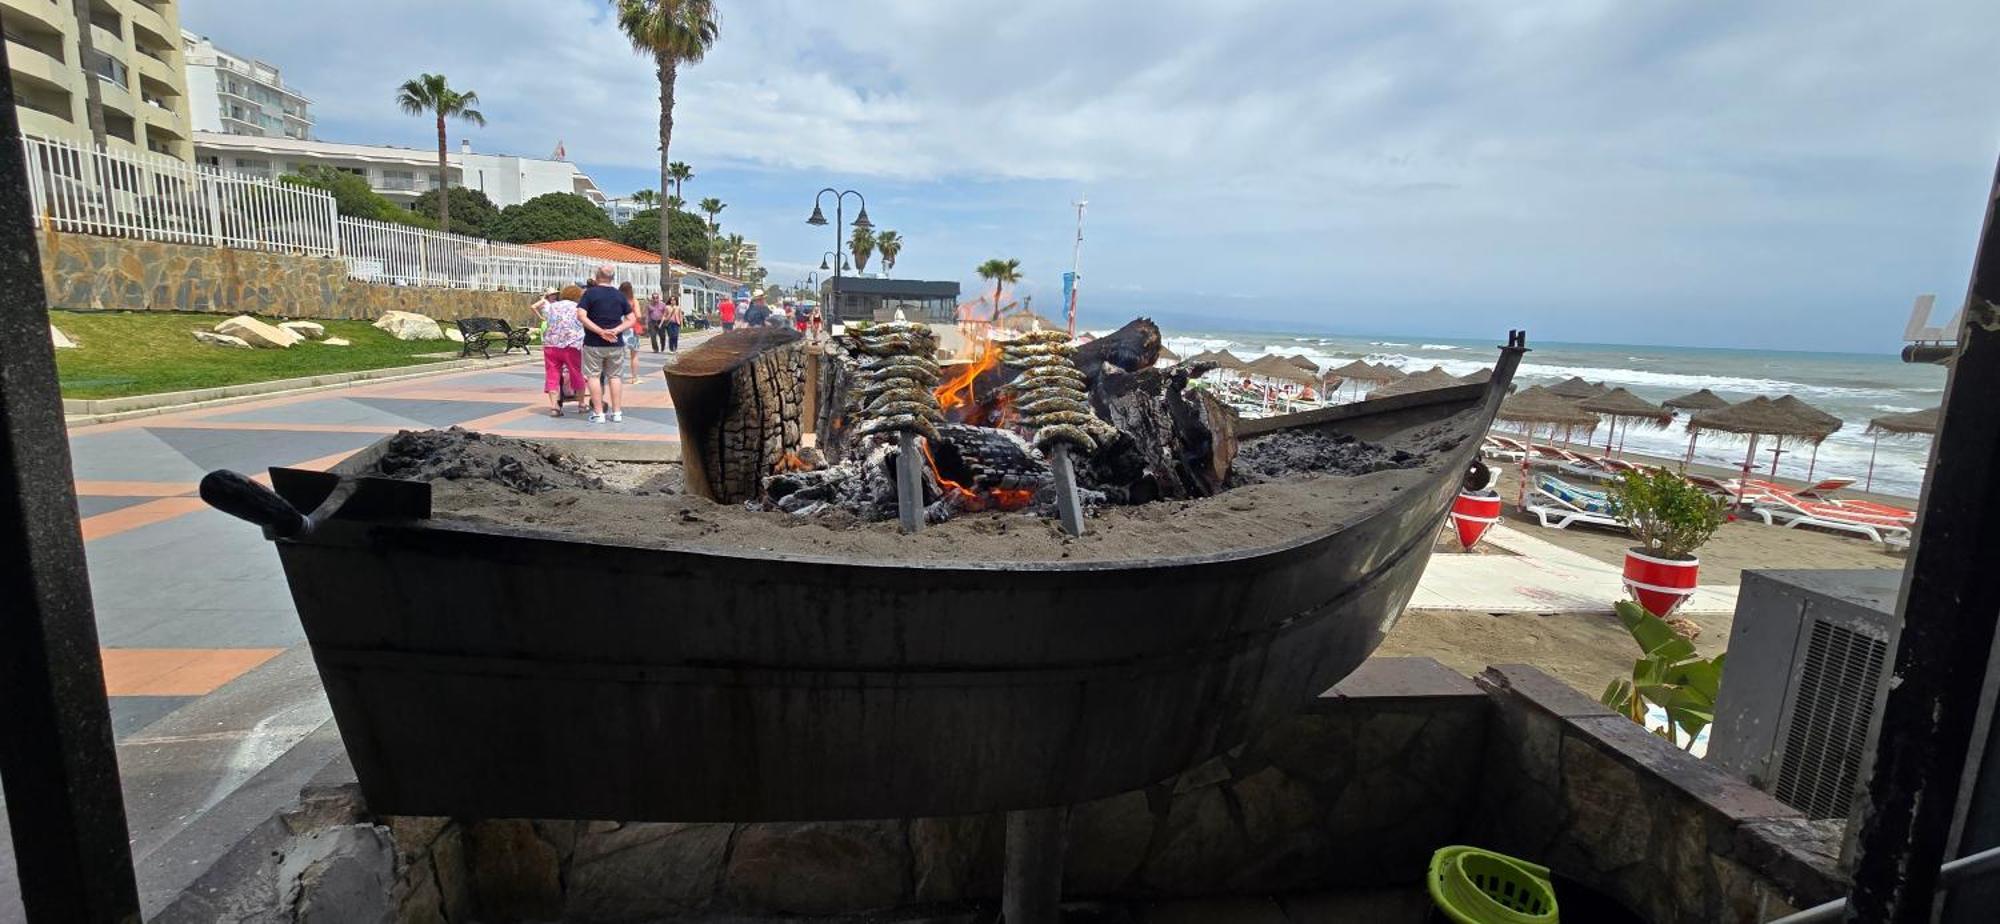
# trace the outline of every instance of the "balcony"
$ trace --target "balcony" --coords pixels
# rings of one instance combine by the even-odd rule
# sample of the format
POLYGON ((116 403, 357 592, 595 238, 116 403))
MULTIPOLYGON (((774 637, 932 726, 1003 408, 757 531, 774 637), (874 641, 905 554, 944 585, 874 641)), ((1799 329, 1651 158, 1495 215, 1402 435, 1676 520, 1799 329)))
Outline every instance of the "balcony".
POLYGON ((68 92, 71 86, 72 78, 67 68, 59 58, 52 57, 36 48, 22 44, 11 34, 6 37, 8 57, 17 87, 24 82, 23 78, 47 89, 68 92))
POLYGON ((18 7, 11 4, 4 6, 4 17, 10 21, 18 17, 29 19, 43 27, 61 34, 68 28, 70 6, 66 3, 59 4, 51 0, 20 0, 18 7))
POLYGON ((135 27, 143 27, 159 36, 179 36, 178 30, 170 28, 163 13, 142 0, 126 5, 131 20, 135 27))

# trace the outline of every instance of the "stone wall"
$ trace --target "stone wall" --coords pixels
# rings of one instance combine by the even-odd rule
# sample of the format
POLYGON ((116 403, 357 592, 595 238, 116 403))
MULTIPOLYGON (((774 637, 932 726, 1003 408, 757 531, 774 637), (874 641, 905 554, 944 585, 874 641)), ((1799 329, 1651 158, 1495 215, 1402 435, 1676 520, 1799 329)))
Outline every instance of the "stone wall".
POLYGON ((1490 668, 1476 680, 1496 702, 1496 722, 1488 734, 1478 811, 1468 831, 1468 842, 1540 862, 1560 874, 1609 896, 1655 924, 1769 920, 1843 896, 1846 887, 1835 867, 1841 823, 1812 821, 1767 794, 1682 751, 1633 722, 1531 666, 1513 665, 1490 668))
POLYGON ((527 323, 534 297, 522 293, 378 285, 349 279, 341 259, 65 233, 49 230, 37 239, 50 306, 63 309, 188 311, 293 318, 371 320, 392 309, 418 312, 444 321, 465 317, 501 317, 515 323, 527 323))

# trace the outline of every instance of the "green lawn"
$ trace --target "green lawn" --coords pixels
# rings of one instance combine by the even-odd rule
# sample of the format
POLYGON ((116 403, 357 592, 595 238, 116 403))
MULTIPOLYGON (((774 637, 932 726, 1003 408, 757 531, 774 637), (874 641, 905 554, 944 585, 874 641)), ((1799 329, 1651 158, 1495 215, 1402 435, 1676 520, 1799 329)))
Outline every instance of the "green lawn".
POLYGON ((226 315, 158 312, 80 312, 52 310, 50 321, 80 344, 79 348, 56 350, 62 396, 69 398, 88 399, 121 397, 436 362, 418 355, 450 352, 455 356, 459 345, 451 341, 400 341, 362 321, 321 321, 330 336, 348 339, 353 345, 342 347, 307 341, 286 349, 233 349, 196 342, 189 331, 210 329, 226 315))

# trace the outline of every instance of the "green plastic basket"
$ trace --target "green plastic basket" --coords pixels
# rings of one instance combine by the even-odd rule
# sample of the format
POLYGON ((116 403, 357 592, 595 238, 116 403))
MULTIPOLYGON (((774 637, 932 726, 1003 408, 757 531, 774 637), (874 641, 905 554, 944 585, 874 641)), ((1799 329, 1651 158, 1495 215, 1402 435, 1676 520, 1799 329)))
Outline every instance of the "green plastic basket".
POLYGON ((1427 878, 1427 889, 1437 909, 1456 924, 1558 924, 1558 908, 1547 868, 1498 853, 1465 846, 1447 846, 1433 853, 1427 878))

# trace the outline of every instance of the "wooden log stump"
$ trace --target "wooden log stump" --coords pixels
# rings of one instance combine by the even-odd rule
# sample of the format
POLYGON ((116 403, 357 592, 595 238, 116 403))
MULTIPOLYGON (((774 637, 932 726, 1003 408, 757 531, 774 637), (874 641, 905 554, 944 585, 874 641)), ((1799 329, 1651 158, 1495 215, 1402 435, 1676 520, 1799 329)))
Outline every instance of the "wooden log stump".
POLYGON ((803 336, 793 329, 765 327, 726 332, 689 351, 665 371, 677 416, 688 491, 725 503, 738 503, 760 497, 762 480, 796 457, 802 444, 802 415, 805 366, 803 336))

